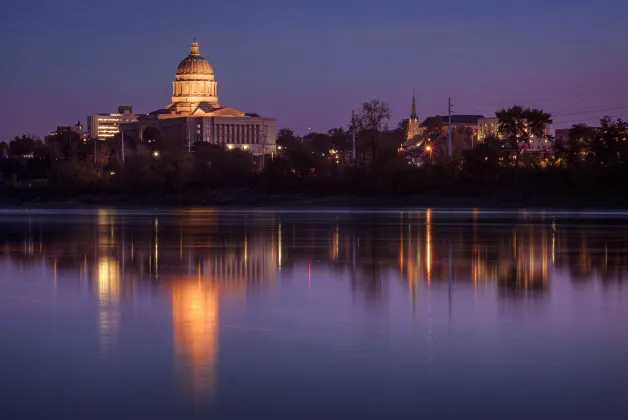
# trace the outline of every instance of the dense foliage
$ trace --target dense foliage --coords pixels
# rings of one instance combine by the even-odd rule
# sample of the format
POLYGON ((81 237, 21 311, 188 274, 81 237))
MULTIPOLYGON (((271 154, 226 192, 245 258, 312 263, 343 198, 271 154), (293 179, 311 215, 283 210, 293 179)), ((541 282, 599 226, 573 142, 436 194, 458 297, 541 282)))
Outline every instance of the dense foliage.
MULTIPOLYGON (((43 142, 31 136, 22 136, 0 145, 0 173, 3 195, 26 199, 73 196, 87 194, 111 195, 142 200, 157 196, 201 195, 210 192, 238 189, 258 194, 278 194, 400 196, 425 193, 449 197, 528 197, 532 196, 623 198, 626 192, 624 181, 628 168, 628 124, 621 119, 603 118, 598 128, 578 124, 573 126, 567 139, 555 140, 552 154, 541 156, 527 153, 524 144, 529 135, 543 136, 552 117, 543 111, 526 109, 517 106, 498 111, 500 137, 491 137, 447 159, 444 155, 418 151, 420 164, 399 149, 406 139, 407 119, 391 130, 386 127, 391 113, 385 103, 373 101, 364 104, 362 111, 351 120, 348 129, 334 128, 325 133, 311 133, 301 137, 288 128, 280 129, 277 139, 278 153, 261 157, 239 150, 226 150, 218 146, 200 143, 188 150, 183 139, 161 139, 146 144, 126 139, 124 158, 119 137, 108 141, 82 141, 75 133, 62 133, 43 142), (352 140, 355 134, 356 161, 352 157, 352 140)), ((432 127, 429 136, 437 137, 436 129, 432 127)), ((464 127, 457 130, 464 135, 470 135, 464 127)))

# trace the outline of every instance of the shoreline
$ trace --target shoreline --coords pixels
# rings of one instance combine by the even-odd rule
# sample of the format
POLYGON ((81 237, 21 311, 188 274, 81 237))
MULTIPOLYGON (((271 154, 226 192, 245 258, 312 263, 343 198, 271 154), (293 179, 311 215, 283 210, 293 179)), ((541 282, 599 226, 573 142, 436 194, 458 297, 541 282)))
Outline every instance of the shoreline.
POLYGON ((470 197, 427 194, 404 196, 353 196, 349 195, 325 196, 298 194, 258 194, 247 191, 223 192, 208 194, 147 196, 143 197, 132 197, 120 195, 93 195, 85 194, 68 197, 51 197, 42 199, 38 197, 22 200, 12 197, 0 197, 0 208, 8 209, 15 208, 116 208, 141 209, 157 207, 166 208, 202 207, 215 208, 246 208, 307 209, 344 208, 380 210, 414 208, 432 208, 453 209, 457 208, 508 209, 544 209, 580 211, 600 209, 611 210, 628 210, 628 200, 616 197, 592 198, 568 198, 556 196, 482 196, 470 197))

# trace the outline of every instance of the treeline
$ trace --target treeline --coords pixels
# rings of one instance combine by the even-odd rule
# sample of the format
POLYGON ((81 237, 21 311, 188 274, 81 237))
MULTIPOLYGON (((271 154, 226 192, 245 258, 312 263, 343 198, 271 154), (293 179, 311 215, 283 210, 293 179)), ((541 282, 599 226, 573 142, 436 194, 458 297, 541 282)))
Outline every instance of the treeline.
MULTIPOLYGON (((123 159, 120 137, 107 141, 83 141, 74 132, 61 133, 42 142, 30 136, 23 136, 1 145, 0 170, 3 196, 24 200, 79 196, 89 194, 147 200, 157 197, 198 197, 219 191, 236 190, 252 194, 293 194, 323 196, 355 195, 381 197, 419 195, 476 199, 484 197, 507 200, 582 198, 623 200, 626 195, 625 179, 628 172, 628 124, 620 119, 603 118, 598 128, 579 124, 572 127, 567 138, 555 139, 546 133, 552 117, 543 111, 516 106, 498 111, 499 132, 471 148, 455 150, 451 159, 443 153, 436 153, 438 136, 442 136, 444 128, 430 128, 429 135, 420 146, 410 150, 401 148, 407 137, 407 120, 389 130, 390 111, 384 102, 372 101, 364 104, 360 113, 351 119, 348 129, 334 128, 325 133, 310 133, 300 137, 289 129, 280 129, 277 139, 277 154, 255 156, 243 150, 226 150, 220 146, 201 143, 189 147, 183 139, 158 139, 142 143, 126 138, 123 159), (550 153, 528 153, 528 142, 540 139, 551 141, 550 153), (355 137, 355 161, 352 153, 355 137)), ((461 134, 472 135, 466 127, 456 127, 461 134)))

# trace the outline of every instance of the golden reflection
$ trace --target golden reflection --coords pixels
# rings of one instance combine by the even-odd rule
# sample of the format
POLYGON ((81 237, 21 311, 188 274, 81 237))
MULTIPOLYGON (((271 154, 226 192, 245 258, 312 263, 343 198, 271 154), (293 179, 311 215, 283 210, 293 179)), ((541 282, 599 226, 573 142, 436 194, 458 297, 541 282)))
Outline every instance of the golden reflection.
POLYGON ((399 232, 399 248, 398 252, 399 258, 399 270, 402 274, 404 271, 404 244, 403 223, 403 213, 401 213, 399 232))
POLYGON ((503 260, 500 261, 500 278, 503 285, 513 287, 517 290, 543 290, 547 284, 549 275, 550 248, 548 245, 548 236, 544 231, 540 232, 536 231, 534 227, 530 227, 528 231, 528 235, 520 234, 513 230, 511 246, 511 260, 508 264, 503 260))
POLYGON ((97 279, 99 310, 99 328, 100 350, 102 355, 106 355, 110 351, 117 336, 120 319, 119 318, 120 282, 120 265, 118 261, 108 257, 102 257, 98 259, 97 270, 97 279))
POLYGON ((426 267, 427 281, 428 287, 431 283, 432 249, 432 210, 427 208, 426 213, 426 267))
POLYGON ((331 260, 334 262, 338 262, 339 252, 339 227, 340 226, 336 225, 334 231, 332 240, 331 251, 331 260))
POLYGON ((157 279, 159 276, 159 232, 158 219, 156 216, 154 223, 155 232, 154 243, 154 249, 155 271, 155 275, 157 279))
POLYGON ((280 222, 278 225, 278 234, 277 232, 278 238, 278 244, 277 248, 278 260, 277 258, 278 269, 281 270, 282 264, 282 225, 280 222))
POLYGON ((175 351, 179 362, 184 361, 183 369, 191 371, 192 379, 192 386, 196 395, 206 396, 212 393, 215 385, 215 371, 217 355, 218 338, 219 298, 217 287, 204 281, 201 277, 176 277, 170 285, 171 296, 175 351))

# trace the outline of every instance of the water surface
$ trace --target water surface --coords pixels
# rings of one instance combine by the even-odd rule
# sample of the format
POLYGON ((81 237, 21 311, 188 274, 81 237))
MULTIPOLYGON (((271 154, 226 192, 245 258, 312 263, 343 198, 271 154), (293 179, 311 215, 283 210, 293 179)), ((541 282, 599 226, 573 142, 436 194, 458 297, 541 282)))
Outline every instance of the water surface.
POLYGON ((174 210, 170 211, 4 211, 0 220, 0 419, 127 419, 373 418, 628 419, 628 295, 625 278, 628 266, 628 215, 620 213, 496 212, 472 210, 446 211, 251 211, 174 210))

